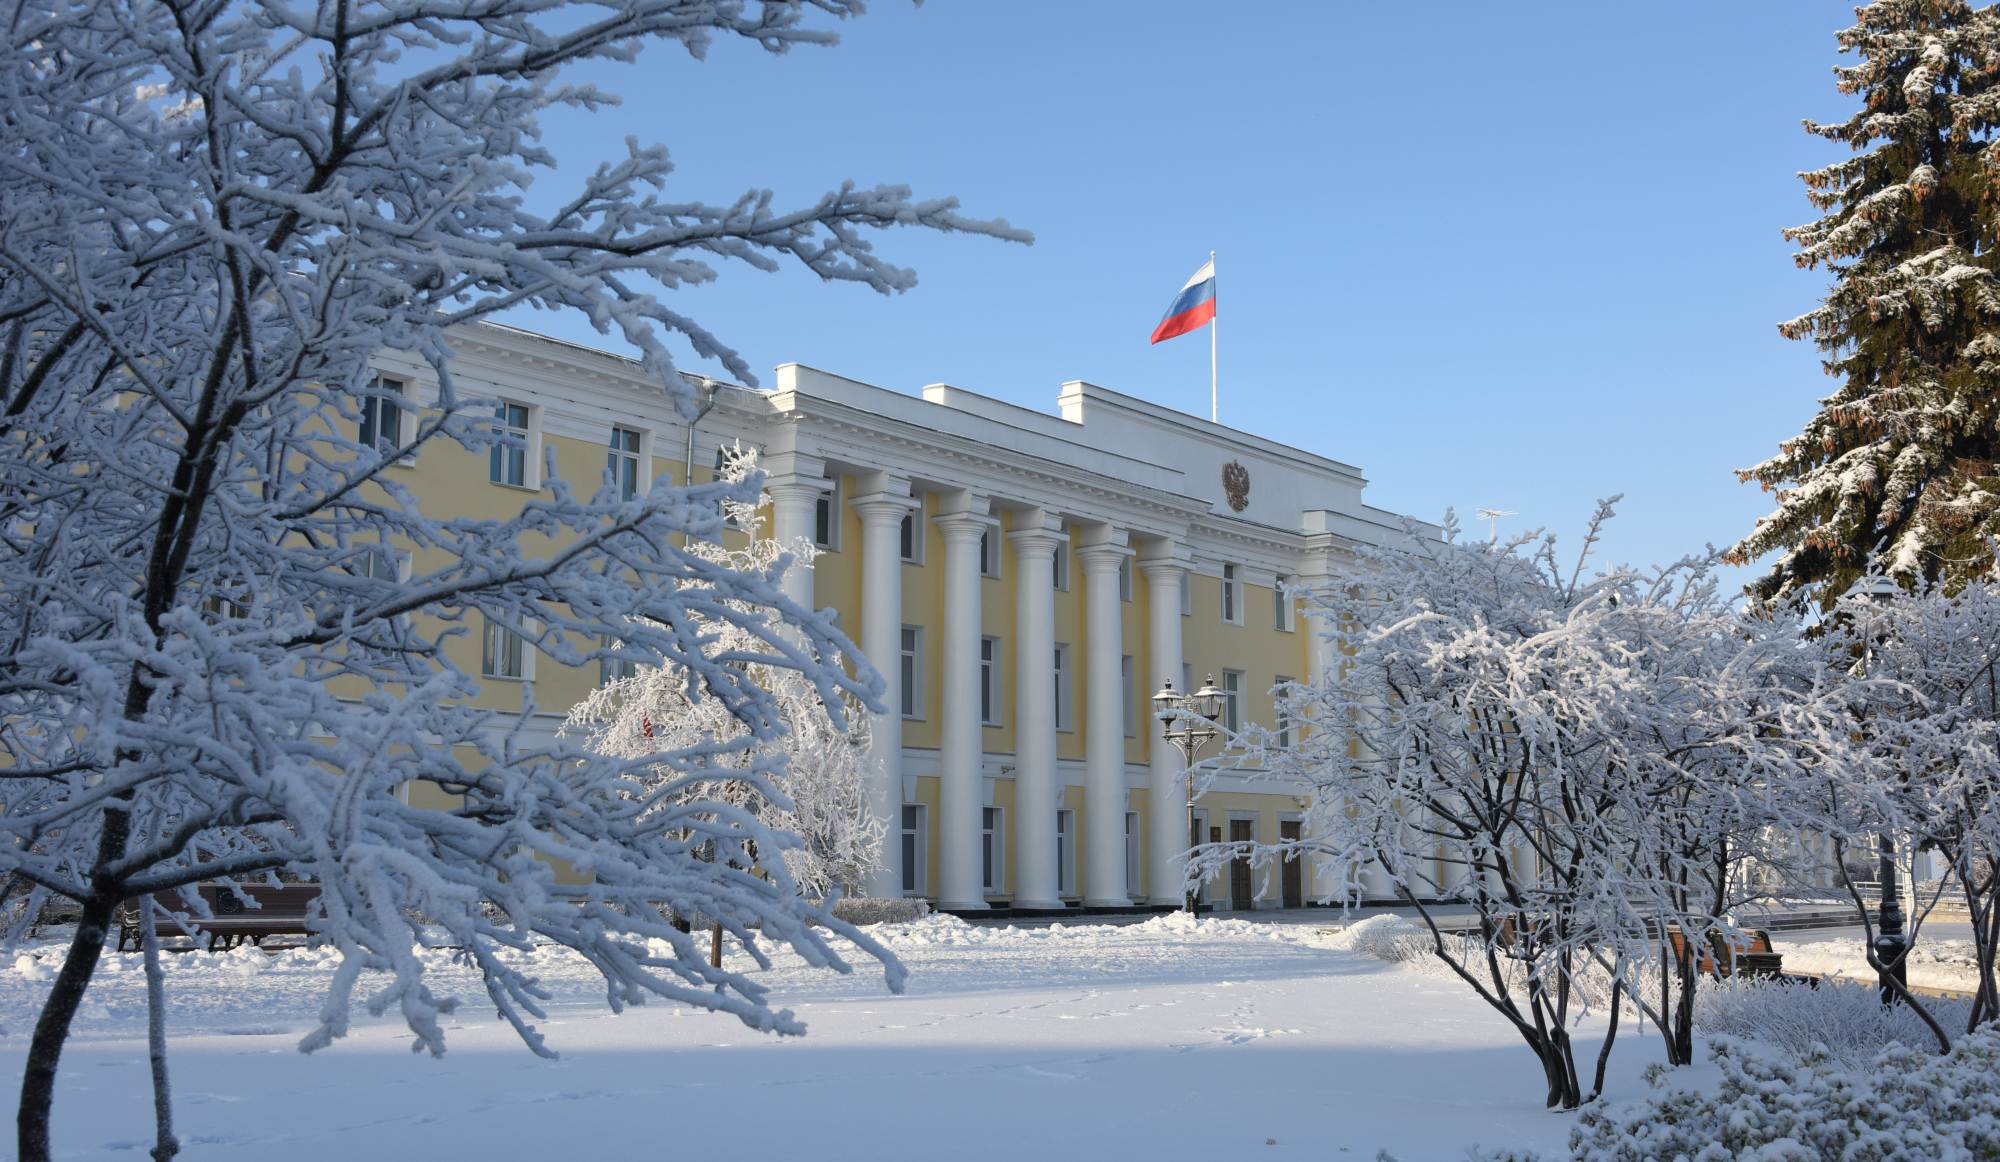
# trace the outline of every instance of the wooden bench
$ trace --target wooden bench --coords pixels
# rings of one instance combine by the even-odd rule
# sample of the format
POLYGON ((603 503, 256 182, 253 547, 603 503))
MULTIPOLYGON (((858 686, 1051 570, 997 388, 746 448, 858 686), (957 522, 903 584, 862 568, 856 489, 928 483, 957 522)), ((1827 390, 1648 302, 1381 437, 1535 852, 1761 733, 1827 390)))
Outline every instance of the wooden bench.
MULTIPOLYGON (((1761 929, 1751 929, 1742 937, 1730 938, 1719 932, 1711 932, 1708 946, 1701 950, 1696 966, 1700 972, 1721 979, 1740 973, 1750 977, 1782 977, 1782 955, 1774 951, 1768 932, 1761 929)), ((1690 956, 1687 939, 1678 926, 1668 926, 1667 938, 1676 959, 1685 962, 1690 956)))
MULTIPOLYGON (((276 935, 310 935, 306 919, 315 912, 320 892, 317 884, 241 885, 235 890, 219 884, 201 884, 196 889, 212 916, 196 916, 178 891, 157 892, 153 897, 160 910, 156 915, 156 931, 160 937, 184 937, 207 942, 208 951, 238 947, 246 940, 259 947, 264 937, 276 935)), ((143 940, 137 901, 127 901, 119 907, 119 951, 138 950, 143 940)))

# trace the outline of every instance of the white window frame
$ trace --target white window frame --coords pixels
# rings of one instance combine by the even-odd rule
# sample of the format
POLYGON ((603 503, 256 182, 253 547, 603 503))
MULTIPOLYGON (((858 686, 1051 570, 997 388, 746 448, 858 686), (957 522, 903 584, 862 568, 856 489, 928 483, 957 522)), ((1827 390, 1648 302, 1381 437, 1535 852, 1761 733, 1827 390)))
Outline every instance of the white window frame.
POLYGON ((358 559, 361 564, 349 570, 357 577, 400 583, 409 580, 411 568, 410 555, 381 544, 366 545, 358 559), (379 574, 376 562, 386 562, 389 568, 387 577, 379 574))
POLYGON ((1136 663, 1133 655, 1121 655, 1120 664, 1121 676, 1122 710, 1126 739, 1133 739, 1139 736, 1136 709, 1135 671, 1136 663))
POLYGON ((1069 550, 1066 543, 1058 542, 1052 555, 1052 570, 1053 588, 1058 591, 1067 592, 1070 588, 1069 550))
POLYGON ((984 727, 999 727, 1003 722, 1001 701, 1004 688, 1002 682, 1002 646, 999 637, 983 636, 980 641, 980 682, 981 722, 984 727))
POLYGON ((1239 566, 1226 562, 1222 567, 1220 594, 1220 607, 1221 619, 1225 624, 1244 625, 1242 587, 1239 566))
POLYGON ((1192 617, 1194 608, 1192 586, 1192 570, 1184 570, 1181 574, 1179 584, 1180 610, 1182 617, 1192 617))
POLYGON ((494 424, 495 431, 503 435, 519 435, 521 445, 517 448, 507 443, 496 443, 489 450, 489 483, 503 487, 537 491, 541 488, 541 407, 517 400, 503 399, 498 402, 494 424), (503 470, 503 465, 511 467, 510 457, 519 452, 522 479, 518 481, 506 478, 512 474, 503 470), (526 426, 515 426, 511 409, 523 410, 526 426))
POLYGON ((1296 680, 1292 677, 1280 675, 1274 678, 1273 687, 1276 744, 1280 750, 1288 750, 1292 748, 1294 740, 1293 724, 1289 715, 1284 712, 1282 699, 1277 692, 1277 688, 1296 680))
POLYGON ((623 425, 613 425, 607 444, 607 471, 610 475, 612 487, 621 499, 630 499, 645 495, 651 488, 651 435, 648 431, 623 425), (633 490, 629 493, 624 491, 624 467, 629 467, 633 490), (620 440, 621 436, 632 437, 629 448, 620 440))
POLYGON ((1056 833, 1056 845, 1058 897, 1077 895, 1076 880, 1076 852, 1075 811, 1059 808, 1057 812, 1056 833))
POLYGON ((983 890, 988 895, 1005 894, 1005 830, 1004 809, 996 806, 988 806, 981 809, 981 847, 983 890))
POLYGON ((990 527, 982 530, 979 548, 980 574, 989 579, 1000 579, 1002 575, 1001 540, 997 529, 990 527))
POLYGON ((900 885, 902 896, 919 897, 927 895, 927 874, 928 814, 927 805, 920 803, 904 803, 899 816, 898 841, 898 856, 902 864, 900 885))
POLYGON ((1280 632, 1295 632, 1295 617, 1292 600, 1286 590, 1287 576, 1280 574, 1275 577, 1274 590, 1274 628, 1280 632))
POLYGON ((1224 725, 1231 734, 1240 730, 1243 717, 1242 705, 1245 671, 1226 669, 1222 671, 1222 681, 1221 688, 1224 693, 1224 725))
POLYGON ((1142 830, 1139 812, 1128 810, 1124 813, 1126 878, 1128 895, 1136 899, 1142 897, 1143 870, 1141 840, 1142 830))
POLYGON ((832 487, 819 493, 815 503, 814 524, 812 536, 815 547, 824 552, 839 552, 841 543, 843 500, 842 479, 836 475, 832 487), (821 537, 822 526, 826 535, 821 537))
POLYGON ((925 531, 920 506, 904 513, 899 534, 899 557, 903 563, 921 566, 924 562, 925 550, 925 531))
POLYGON ((481 641, 481 656, 480 669, 482 677, 493 680, 533 682, 535 649, 525 636, 486 616, 481 641), (506 643, 511 640, 518 651, 515 660, 519 673, 508 673, 497 670, 494 663, 507 661, 504 656, 496 657, 497 651, 504 650, 506 643))
MULTIPOLYGON (((408 410, 407 384, 399 379, 377 374, 369 386, 370 395, 362 400, 358 440, 384 456, 394 455, 401 447, 404 429, 404 417, 408 410), (381 417, 384 408, 394 411, 391 421, 392 430, 384 432, 381 417), (383 396, 391 394, 398 398, 393 403, 383 396)), ((408 457, 400 457, 394 463, 407 464, 408 457)))
POLYGON ((902 701, 902 717, 907 720, 924 720, 924 632, 922 626, 902 625, 899 637, 899 674, 903 678, 902 701))
POLYGON ((1069 643, 1055 643, 1053 662, 1054 669, 1055 725, 1057 731, 1063 733, 1072 732, 1074 728, 1074 717, 1072 705, 1072 652, 1069 643))

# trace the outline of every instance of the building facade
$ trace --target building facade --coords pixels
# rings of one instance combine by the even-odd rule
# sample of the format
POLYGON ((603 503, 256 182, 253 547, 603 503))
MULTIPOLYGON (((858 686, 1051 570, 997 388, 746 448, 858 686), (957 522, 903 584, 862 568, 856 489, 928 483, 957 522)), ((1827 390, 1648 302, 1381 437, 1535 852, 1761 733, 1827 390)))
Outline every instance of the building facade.
MULTIPOLYGON (((922 896, 949 910, 1178 905, 1188 827, 1182 757, 1159 738, 1150 696, 1167 683, 1184 692, 1211 678, 1228 693, 1225 718, 1273 724, 1273 685, 1319 674, 1330 652, 1283 589, 1337 574, 1352 546, 1401 536, 1404 518, 1367 506, 1360 469, 1084 382, 1064 383, 1052 415, 940 383, 911 396, 792 363, 779 367, 772 390, 714 385, 708 410, 691 426, 632 361, 512 328, 482 325, 454 336, 458 392, 504 400, 499 419, 526 442, 521 456, 439 447, 394 470, 430 511, 503 517, 541 487, 544 455, 578 488, 608 472, 640 492, 657 480, 711 480, 724 447, 758 448, 775 537, 812 539, 821 555, 786 578, 793 597, 831 611, 887 682, 886 710, 875 719, 869 765, 873 806, 889 826, 888 858, 870 894, 922 896)), ((465 637, 459 665, 486 678, 482 704, 517 711, 530 696, 548 730, 604 675, 533 658, 531 648, 465 637)), ((1302 800, 1266 779, 1223 775, 1196 802, 1197 837, 1275 841, 1301 827, 1302 800)), ((1319 891, 1314 868, 1290 865, 1270 876, 1237 866, 1204 886, 1204 897, 1219 908, 1272 907, 1306 901, 1319 891)), ((435 393, 427 367, 385 354, 378 368, 410 406, 375 423, 406 423, 435 393)))

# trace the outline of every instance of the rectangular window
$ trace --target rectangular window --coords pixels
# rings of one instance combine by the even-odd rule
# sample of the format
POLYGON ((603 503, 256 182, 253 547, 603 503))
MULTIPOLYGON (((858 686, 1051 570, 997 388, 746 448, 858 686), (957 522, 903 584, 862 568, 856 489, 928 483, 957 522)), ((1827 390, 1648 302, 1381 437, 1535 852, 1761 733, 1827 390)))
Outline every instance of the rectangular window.
POLYGON ((528 463, 531 446, 531 408, 526 405, 502 401, 497 407, 494 432, 501 440, 489 449, 489 480, 493 483, 521 487, 529 487, 528 463))
POLYGON ((635 430, 615 426, 611 431, 607 455, 607 470, 612 486, 621 500, 630 500, 638 495, 642 487, 641 460, 642 434, 635 430))
POLYGON ((1241 624, 1241 604, 1239 590, 1237 565, 1225 563, 1222 567, 1221 596, 1221 616, 1224 623, 1241 624))
POLYGON ((1056 849, 1058 884, 1058 894, 1064 896, 1075 895, 1075 867, 1074 812, 1067 810, 1057 810, 1056 849))
POLYGON ((377 545, 364 548, 350 570, 357 576, 380 581, 397 582, 403 580, 404 557, 389 548, 377 545))
POLYGON ((1118 575, 1118 588, 1121 601, 1130 603, 1133 599, 1132 564, 1130 557, 1120 560, 1118 575))
POLYGON ((1067 591, 1069 587, 1069 558, 1067 544, 1057 543, 1052 558, 1053 587, 1059 591, 1067 591))
POLYGON ((362 401, 359 437, 360 443, 386 456, 395 454, 402 443, 403 383, 379 375, 370 386, 370 395, 362 401))
POLYGON ((1274 592, 1274 628, 1281 632, 1292 632, 1294 628, 1293 600, 1286 590, 1288 578, 1281 574, 1276 577, 1274 592))
POLYGON ((979 545, 979 570, 982 575, 989 578, 998 579, 1001 575, 1000 547, 997 529, 989 528, 983 531, 979 545))
MULTIPOLYGON (((637 663, 629 659, 614 657, 603 657, 600 662, 600 685, 605 686, 636 676, 637 663)), ((602 639, 605 648, 614 648, 617 643, 609 637, 602 639)))
POLYGON ((502 624, 488 618, 485 622, 482 653, 482 674, 487 677, 514 679, 527 678, 525 644, 520 634, 502 624))
POLYGON ((924 547, 923 534, 919 511, 911 511, 903 516, 900 529, 900 552, 901 560, 907 563, 922 564, 924 547))
POLYGON ((814 523, 814 543, 817 548, 831 552, 839 549, 841 496, 840 481, 836 479, 833 488, 816 497, 814 523))
POLYGON ((1125 736, 1130 739, 1139 736, 1135 690, 1134 658, 1130 655, 1122 655, 1120 661, 1123 717, 1125 725, 1125 736))
POLYGON ((982 810, 982 823, 981 844, 983 888, 986 893, 993 894, 1004 891, 1004 834, 1001 808, 985 806, 982 810))
POLYGON ((1139 813, 1128 810, 1124 818, 1126 880, 1128 894, 1136 898, 1142 895, 1141 830, 1139 813))
POLYGON ((1183 571, 1180 578, 1180 597, 1181 615, 1186 616, 1192 616, 1193 611, 1192 580, 1191 574, 1183 571))
POLYGON ((1224 693, 1224 724, 1227 730, 1233 733, 1240 729, 1241 719, 1241 706, 1244 674, 1240 671, 1232 670, 1223 670, 1222 689, 1224 693))
POLYGON ((1070 649, 1061 642, 1056 642, 1056 730, 1068 730, 1070 726, 1070 649))
POLYGON ((927 864, 926 849, 926 807, 920 804, 904 804, 901 811, 901 882, 903 894, 907 896, 919 896, 925 894, 927 864))
POLYGON ((980 700, 982 725, 997 726, 1001 724, 1000 711, 1001 692, 1000 643, 997 637, 982 637, 980 644, 980 700))
POLYGON ((902 626, 901 633, 900 679, 901 683, 901 713, 905 718, 918 719, 922 717, 921 685, 923 676, 922 659, 922 628, 914 626, 902 626))
MULTIPOLYGON (((1282 693, 1274 694, 1276 702, 1274 710, 1276 717, 1276 745, 1282 750, 1290 749, 1293 742, 1293 732, 1290 717, 1283 710, 1282 693)), ((1280 675, 1275 678, 1274 687, 1282 687, 1294 681, 1293 678, 1280 675)))

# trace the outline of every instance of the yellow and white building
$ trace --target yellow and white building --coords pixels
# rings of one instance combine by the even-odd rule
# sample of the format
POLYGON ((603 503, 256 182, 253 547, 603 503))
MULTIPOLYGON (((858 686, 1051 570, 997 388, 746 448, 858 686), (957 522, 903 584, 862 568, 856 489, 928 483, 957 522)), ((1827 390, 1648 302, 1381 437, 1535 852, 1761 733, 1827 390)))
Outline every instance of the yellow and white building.
MULTIPOLYGON (((889 860, 870 894, 925 896, 947 910, 1117 908, 1180 903, 1178 856, 1187 846, 1186 785, 1179 753, 1159 739, 1149 700, 1167 682, 1186 692, 1210 677, 1229 693, 1228 717, 1270 723, 1274 683, 1317 675, 1328 652, 1280 588, 1333 574, 1351 546, 1399 535, 1404 518, 1367 506, 1360 469, 1085 382, 1064 383, 1052 415, 940 383, 911 396, 793 363, 779 367, 773 390, 715 386, 711 406, 691 428, 633 361, 520 330, 486 325, 454 336, 458 392, 498 397, 528 445, 518 458, 440 447, 395 470, 430 512, 502 517, 538 488, 546 449, 563 477, 582 489, 607 471, 643 492, 656 479, 710 479, 723 446, 757 447, 778 538, 810 538, 823 550, 812 567, 789 574, 794 597, 831 610, 887 681, 887 712, 876 717, 870 761, 874 807, 890 824, 889 860)), ((459 665, 487 676, 482 703, 517 711, 530 696, 548 730, 603 675, 534 659, 531 647, 458 638, 459 665)), ((1272 783, 1227 775, 1200 796, 1195 813, 1200 838, 1276 840, 1300 825, 1301 800, 1272 783)), ((1217 907, 1272 907, 1310 900, 1316 889, 1309 868, 1266 877, 1238 867, 1205 887, 1217 907)), ((378 368, 419 409, 435 390, 424 365, 385 354, 378 368)), ((408 410, 369 418, 380 427, 408 423, 408 410)))

